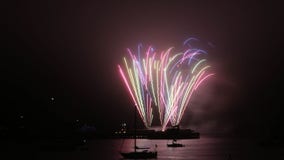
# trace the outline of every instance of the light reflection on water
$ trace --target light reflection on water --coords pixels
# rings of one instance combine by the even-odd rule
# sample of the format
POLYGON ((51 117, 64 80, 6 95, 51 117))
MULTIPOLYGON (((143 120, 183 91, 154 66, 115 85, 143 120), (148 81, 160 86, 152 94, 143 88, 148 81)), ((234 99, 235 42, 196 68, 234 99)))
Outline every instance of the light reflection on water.
MULTIPOLYGON (((186 147, 171 148, 167 147, 167 143, 172 142, 168 140, 158 140, 138 139, 136 144, 140 147, 151 147, 152 150, 157 143, 158 159, 161 160, 170 160, 174 159, 187 160, 228 160, 230 155, 232 160, 236 160, 238 159, 242 160, 257 159, 284 159, 284 149, 265 149, 258 146, 254 143, 245 139, 230 139, 207 137, 202 137, 199 139, 184 140, 180 140, 177 142, 184 144, 186 147)), ((42 152, 38 155, 40 159, 59 160, 74 160, 72 159, 89 160, 101 159, 103 160, 122 159, 119 153, 121 151, 129 151, 133 150, 133 139, 127 139, 123 140, 121 139, 106 139, 102 140, 93 140, 88 143, 88 150, 86 151, 77 150, 72 152, 56 152, 52 153, 48 152, 42 152)))

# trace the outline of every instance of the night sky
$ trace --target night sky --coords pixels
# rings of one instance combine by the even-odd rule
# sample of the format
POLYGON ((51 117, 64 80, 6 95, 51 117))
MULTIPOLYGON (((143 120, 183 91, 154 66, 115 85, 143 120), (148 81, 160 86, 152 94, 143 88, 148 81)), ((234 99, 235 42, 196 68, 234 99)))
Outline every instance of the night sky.
MULTIPOLYGON (((183 41, 190 37, 198 38, 200 47, 208 52, 208 59, 216 75, 205 83, 193 98, 191 105, 186 113, 182 124, 203 132, 215 133, 222 132, 237 134, 246 130, 254 134, 261 134, 262 130, 273 131, 283 130, 283 80, 283 27, 283 8, 280 3, 254 1, 250 2, 204 1, 139 1, 135 2, 122 0, 114 2, 108 1, 99 2, 95 1, 79 1, 70 0, 66 1, 31 1, 5 2, 1 7, 1 72, 1 109, 0 113, 1 125, 9 126, 17 122, 20 116, 24 116, 26 123, 34 127, 73 122, 77 119, 85 123, 89 123, 101 128, 108 129, 116 128, 122 122, 132 122, 133 114, 133 104, 120 78, 117 67, 122 61, 122 57, 127 55, 126 48, 136 49, 138 42, 145 46, 152 45, 157 49, 164 50, 172 46, 178 48, 182 46, 183 41)), ((156 119, 153 124, 158 124, 156 119)))

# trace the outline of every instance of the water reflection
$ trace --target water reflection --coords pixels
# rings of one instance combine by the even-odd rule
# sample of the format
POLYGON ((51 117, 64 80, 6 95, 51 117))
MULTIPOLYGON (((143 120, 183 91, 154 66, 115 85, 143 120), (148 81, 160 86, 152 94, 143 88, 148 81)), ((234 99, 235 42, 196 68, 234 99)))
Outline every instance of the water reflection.
MULTIPOLYGON (((182 147, 175 148, 167 147, 168 140, 156 140, 138 139, 136 144, 140 147, 149 147, 154 148, 157 143, 158 159, 161 160, 170 160, 174 159, 187 160, 226 160, 231 159, 233 160, 238 159, 242 160, 255 159, 284 159, 284 148, 270 149, 262 148, 252 141, 245 139, 231 139, 208 137, 201 137, 200 139, 182 140, 178 141, 186 146, 182 147)), ((121 151, 133 151, 133 139, 105 139, 103 140, 96 140, 90 141, 87 145, 89 150, 81 151, 83 150, 78 150, 70 152, 40 152, 38 159, 59 160, 66 159, 70 160, 75 159, 85 160, 90 159, 105 159, 109 160, 122 159, 121 155, 118 153, 121 151)))

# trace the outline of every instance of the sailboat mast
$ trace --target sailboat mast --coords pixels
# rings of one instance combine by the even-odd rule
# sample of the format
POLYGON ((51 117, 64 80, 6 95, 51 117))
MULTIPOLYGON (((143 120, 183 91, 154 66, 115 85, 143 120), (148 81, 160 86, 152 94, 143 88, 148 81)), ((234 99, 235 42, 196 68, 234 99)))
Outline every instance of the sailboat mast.
POLYGON ((134 119, 134 150, 136 153, 136 130, 137 126, 136 121, 137 123, 137 117, 136 116, 137 112, 136 109, 137 109, 135 105, 134 119))

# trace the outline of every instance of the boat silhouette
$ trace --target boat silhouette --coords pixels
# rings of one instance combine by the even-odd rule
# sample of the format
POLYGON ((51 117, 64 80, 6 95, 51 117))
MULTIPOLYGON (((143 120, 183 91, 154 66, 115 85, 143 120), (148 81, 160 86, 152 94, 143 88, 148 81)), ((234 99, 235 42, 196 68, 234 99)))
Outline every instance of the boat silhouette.
POLYGON ((147 147, 138 147, 137 145, 136 138, 137 140, 136 130, 137 126, 136 128, 136 120, 137 120, 136 116, 137 112, 135 107, 135 116, 134 116, 135 121, 134 123, 135 125, 134 130, 135 128, 134 137, 134 151, 126 152, 120 152, 121 156, 126 159, 148 159, 157 158, 157 149, 156 151, 157 145, 155 145, 155 150, 153 151, 148 150, 151 148, 147 147))
POLYGON ((174 139, 173 138, 172 143, 169 144, 168 142, 167 146, 170 147, 183 147, 186 145, 179 143, 178 144, 176 139, 174 139))

